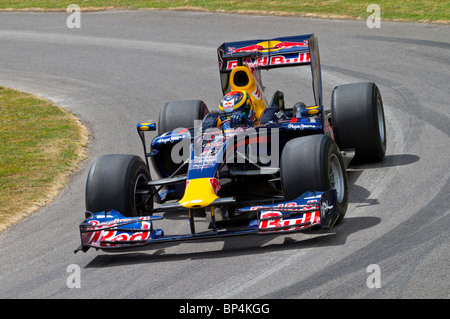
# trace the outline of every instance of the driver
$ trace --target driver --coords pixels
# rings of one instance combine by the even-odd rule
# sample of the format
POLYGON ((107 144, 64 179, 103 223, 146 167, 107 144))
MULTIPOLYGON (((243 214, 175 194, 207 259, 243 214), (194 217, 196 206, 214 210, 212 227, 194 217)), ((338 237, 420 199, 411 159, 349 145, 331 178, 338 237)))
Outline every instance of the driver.
POLYGON ((250 96, 248 92, 244 91, 233 91, 226 94, 221 100, 219 104, 219 117, 218 126, 222 124, 222 125, 228 122, 231 126, 240 125, 244 125, 253 126, 256 119, 252 101, 250 96))

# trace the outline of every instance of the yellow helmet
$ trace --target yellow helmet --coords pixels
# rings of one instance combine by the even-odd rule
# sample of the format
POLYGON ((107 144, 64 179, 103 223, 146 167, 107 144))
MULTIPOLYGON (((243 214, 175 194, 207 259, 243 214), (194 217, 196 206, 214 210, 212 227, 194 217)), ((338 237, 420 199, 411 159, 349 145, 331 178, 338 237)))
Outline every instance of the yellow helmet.
POLYGON ((245 114, 250 121, 254 121, 255 115, 254 116, 253 104, 250 95, 245 91, 231 91, 224 96, 221 100, 219 104, 219 112, 221 117, 228 118, 234 113, 239 112, 245 114))

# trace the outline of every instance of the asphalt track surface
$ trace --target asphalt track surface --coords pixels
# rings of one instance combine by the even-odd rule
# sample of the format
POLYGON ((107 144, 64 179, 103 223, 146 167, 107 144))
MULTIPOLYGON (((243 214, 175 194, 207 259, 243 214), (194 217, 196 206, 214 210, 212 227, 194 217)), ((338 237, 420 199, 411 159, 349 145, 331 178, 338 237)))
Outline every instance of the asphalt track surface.
MULTIPOLYGON (((380 28, 369 29, 364 21, 345 21, 287 17, 269 17, 187 12, 115 11, 81 14, 81 29, 69 29, 66 25, 67 13, 0 13, 0 85, 44 96, 78 115, 91 131, 90 155, 55 201, 0 235, 0 298, 450 298, 450 292, 450 109, 449 104, 450 26, 383 22, 380 28), (340 84, 373 80, 380 88, 385 106, 388 146, 386 159, 378 164, 350 167, 350 204, 345 220, 331 231, 270 237, 244 237, 204 243, 186 243, 169 246, 155 246, 148 251, 114 254, 91 250, 86 253, 72 253, 79 244, 78 224, 84 219, 84 187, 89 167, 97 156, 109 153, 143 154, 136 130, 137 122, 157 119, 159 108, 168 100, 203 99, 211 110, 215 108, 221 95, 215 50, 222 42, 300 34, 315 33, 319 39, 324 89, 324 102, 329 105, 332 88, 340 84), (67 288, 68 265, 80 266, 80 288, 67 288), (367 283, 374 264, 379 266, 381 277, 381 288, 370 288, 367 283)), ((311 98, 309 69, 292 68, 263 74, 284 76, 270 88, 284 91, 289 104, 311 98)), ((174 233, 188 231, 188 221, 171 218, 157 226, 174 233)))

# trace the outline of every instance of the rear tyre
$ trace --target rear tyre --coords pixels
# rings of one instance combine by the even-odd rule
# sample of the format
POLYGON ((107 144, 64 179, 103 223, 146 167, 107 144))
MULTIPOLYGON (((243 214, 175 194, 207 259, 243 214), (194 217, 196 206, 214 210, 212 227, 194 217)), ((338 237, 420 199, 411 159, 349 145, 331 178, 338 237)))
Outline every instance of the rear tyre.
POLYGON ((337 197, 337 207, 339 214, 336 224, 344 218, 348 204, 348 187, 347 176, 340 151, 337 145, 329 136, 323 135, 311 135, 290 140, 285 146, 282 152, 280 166, 282 190, 286 201, 295 199, 307 191, 325 191, 331 189, 336 189, 337 197))
POLYGON ((111 154, 102 156, 95 160, 89 172, 86 185, 86 210, 92 212, 98 212, 113 209, 125 216, 129 217, 145 215, 147 211, 153 208, 153 203, 152 199, 144 208, 144 203, 149 193, 141 190, 140 186, 146 185, 150 179, 150 175, 147 167, 143 160, 139 157, 134 155, 118 154, 111 154))
POLYGON ((365 163, 376 162, 380 161, 384 158, 386 150, 386 132, 383 105, 380 92, 378 88, 374 83, 367 82, 337 86, 333 91, 331 101, 332 124, 336 142, 341 149, 355 148, 355 155, 354 162, 365 163))

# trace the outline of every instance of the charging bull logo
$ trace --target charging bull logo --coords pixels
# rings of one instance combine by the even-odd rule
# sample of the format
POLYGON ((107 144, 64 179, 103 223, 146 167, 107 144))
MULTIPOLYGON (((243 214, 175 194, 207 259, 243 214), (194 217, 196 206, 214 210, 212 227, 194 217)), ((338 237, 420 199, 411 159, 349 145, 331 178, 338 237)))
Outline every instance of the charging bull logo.
POLYGON ((251 52, 268 52, 277 51, 283 49, 289 49, 295 47, 308 47, 308 40, 301 42, 292 42, 270 41, 266 41, 258 43, 253 45, 245 46, 240 48, 230 47, 228 49, 228 53, 251 52))

